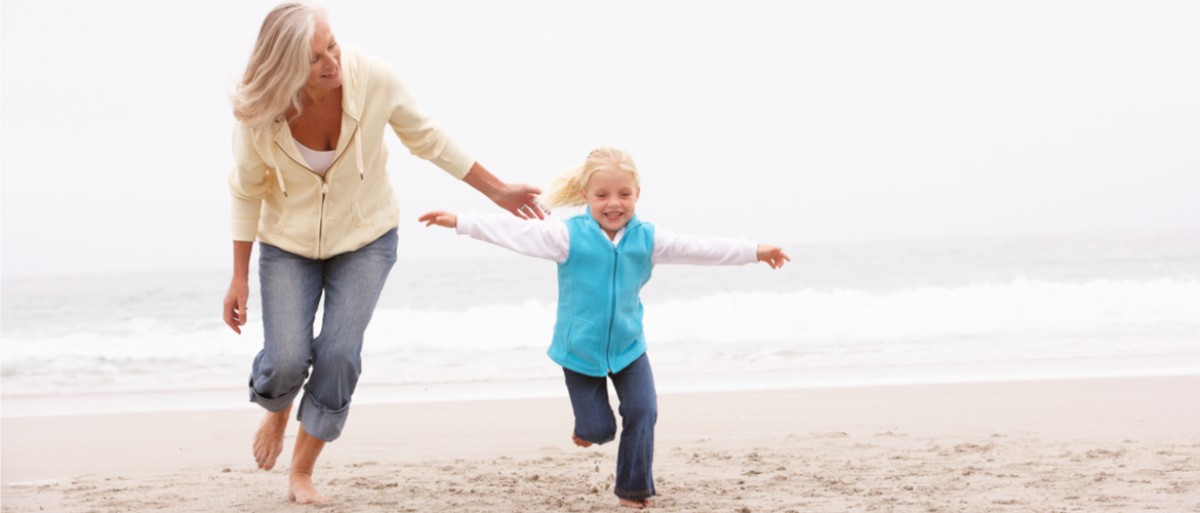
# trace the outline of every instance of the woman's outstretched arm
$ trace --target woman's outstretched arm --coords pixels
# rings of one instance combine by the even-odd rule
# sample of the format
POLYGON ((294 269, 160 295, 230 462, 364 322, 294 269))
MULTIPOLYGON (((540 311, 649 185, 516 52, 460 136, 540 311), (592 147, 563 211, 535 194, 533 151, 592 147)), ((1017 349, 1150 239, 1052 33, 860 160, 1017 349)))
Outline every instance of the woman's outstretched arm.
POLYGON ((545 211, 538 203, 535 198, 542 192, 538 188, 524 184, 506 184, 491 173, 478 162, 475 162, 463 180, 490 199, 499 206, 516 216, 525 219, 544 219, 545 211))

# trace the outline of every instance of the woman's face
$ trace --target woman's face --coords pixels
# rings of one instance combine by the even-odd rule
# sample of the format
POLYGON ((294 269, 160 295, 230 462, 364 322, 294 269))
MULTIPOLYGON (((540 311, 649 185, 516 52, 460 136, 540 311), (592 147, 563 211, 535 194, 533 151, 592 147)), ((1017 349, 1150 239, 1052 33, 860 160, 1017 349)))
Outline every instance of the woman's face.
POLYGON ((341 52, 327 21, 319 17, 316 22, 314 35, 311 50, 311 69, 307 87, 328 90, 338 89, 342 84, 342 78, 340 66, 341 52))

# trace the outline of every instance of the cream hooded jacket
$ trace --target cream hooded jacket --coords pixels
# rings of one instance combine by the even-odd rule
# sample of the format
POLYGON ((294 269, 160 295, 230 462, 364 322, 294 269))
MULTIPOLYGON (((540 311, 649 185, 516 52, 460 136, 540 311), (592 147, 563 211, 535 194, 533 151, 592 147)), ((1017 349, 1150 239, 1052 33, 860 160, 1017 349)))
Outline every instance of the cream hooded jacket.
POLYGON ((386 169, 387 153, 384 130, 390 127, 412 154, 427 160, 461 180, 475 161, 443 131, 419 111, 415 101, 387 65, 345 48, 341 60, 343 79, 343 115, 334 160, 323 178, 312 171, 298 150, 287 123, 280 120, 263 129, 250 129, 239 123, 235 128, 233 144, 235 163, 228 179, 232 195, 232 232, 234 241, 260 241, 308 258, 323 259, 364 247, 399 223, 399 207, 386 169))

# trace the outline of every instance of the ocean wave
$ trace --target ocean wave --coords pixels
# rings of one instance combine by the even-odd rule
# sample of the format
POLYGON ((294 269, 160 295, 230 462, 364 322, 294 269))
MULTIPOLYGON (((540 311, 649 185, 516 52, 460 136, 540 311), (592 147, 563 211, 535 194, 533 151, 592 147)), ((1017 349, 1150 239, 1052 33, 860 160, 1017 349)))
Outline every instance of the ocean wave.
MULTIPOLYGON (((1063 358, 1189 354, 1200 351, 1200 280, 1096 280, 1072 283, 1019 279, 1006 283, 987 283, 950 287, 917 287, 887 292, 851 289, 776 291, 734 291, 646 302, 645 332, 658 373, 691 374, 710 372, 796 371, 805 369, 1063 358)), ((5 396, 243 387, 251 361, 261 346, 261 325, 252 320, 240 338, 216 323, 201 327, 191 320, 130 317, 97 332, 39 335, 33 332, 5 338, 2 365, 5 396)), ((454 308, 381 307, 375 313, 364 350, 364 381, 379 384, 443 383, 554 377, 557 370, 544 354, 552 333, 556 305, 549 301, 532 299, 507 304, 454 308)))

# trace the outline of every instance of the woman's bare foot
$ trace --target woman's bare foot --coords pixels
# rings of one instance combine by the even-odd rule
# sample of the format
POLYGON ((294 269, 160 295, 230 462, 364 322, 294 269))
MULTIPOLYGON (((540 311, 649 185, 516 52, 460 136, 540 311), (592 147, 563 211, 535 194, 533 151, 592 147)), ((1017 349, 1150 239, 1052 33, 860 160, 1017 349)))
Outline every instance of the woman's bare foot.
POLYGON ((635 500, 627 499, 619 499, 619 505, 623 507, 639 509, 647 508, 653 506, 653 501, 648 498, 646 499, 635 500))
POLYGON ((262 421, 253 441, 253 451, 256 462, 259 468, 265 470, 271 470, 274 466, 278 457, 283 452, 283 440, 291 408, 290 403, 286 408, 278 412, 267 412, 262 421))
POLYGON ((289 490, 288 495, 289 499, 299 504, 326 504, 330 502, 330 499, 318 492, 313 484, 311 474, 293 471, 289 475, 289 490))
POLYGON ((326 442, 307 433, 301 425, 296 438, 291 468, 289 475, 289 499, 299 504, 326 504, 331 500, 317 491, 312 481, 312 475, 315 464, 326 442))
POLYGON ((592 446, 592 442, 587 441, 580 438, 576 435, 573 432, 571 437, 574 444, 580 447, 584 447, 584 448, 592 446))

